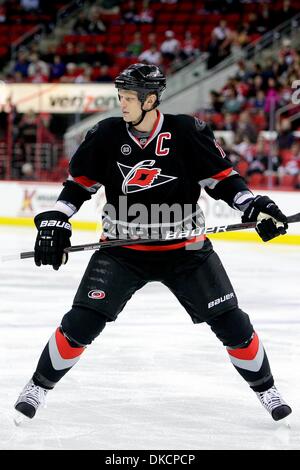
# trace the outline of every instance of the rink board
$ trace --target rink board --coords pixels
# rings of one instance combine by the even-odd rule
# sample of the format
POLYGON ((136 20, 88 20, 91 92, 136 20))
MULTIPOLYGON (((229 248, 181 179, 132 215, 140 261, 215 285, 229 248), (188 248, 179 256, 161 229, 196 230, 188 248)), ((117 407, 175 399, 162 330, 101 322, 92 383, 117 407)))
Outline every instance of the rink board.
MULTIPOLYGON (((52 209, 61 190, 61 184, 51 183, 23 182, 0 182, 0 224, 5 225, 34 227, 33 217, 40 212, 52 209)), ((232 210, 224 201, 215 201, 204 192, 199 202, 205 215, 207 227, 239 223, 241 215, 239 211, 232 210)), ((105 201, 104 191, 100 190, 92 199, 84 204, 78 213, 72 217, 72 226, 76 229, 96 231, 98 235, 101 230, 101 210, 105 201)), ((260 191, 259 193, 268 195, 278 204, 282 211, 289 215, 299 212, 300 208, 300 193, 296 191, 260 191)), ((261 242, 254 230, 248 231, 227 232, 209 236, 217 239, 233 241, 261 242)), ((271 243, 300 244, 300 224, 294 224, 289 227, 289 234, 275 239, 271 243)))

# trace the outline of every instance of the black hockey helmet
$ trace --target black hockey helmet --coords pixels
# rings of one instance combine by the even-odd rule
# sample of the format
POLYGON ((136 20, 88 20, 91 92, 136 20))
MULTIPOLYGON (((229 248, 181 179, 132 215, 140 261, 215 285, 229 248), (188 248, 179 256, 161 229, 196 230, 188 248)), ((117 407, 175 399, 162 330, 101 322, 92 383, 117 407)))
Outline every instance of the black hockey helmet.
POLYGON ((138 98, 141 102, 143 104, 150 93, 156 94, 157 100, 154 107, 159 105, 161 96, 166 87, 166 78, 164 75, 156 65, 149 65, 141 63, 137 63, 131 65, 127 68, 119 75, 115 78, 115 87, 119 89, 136 91, 138 94, 138 98))

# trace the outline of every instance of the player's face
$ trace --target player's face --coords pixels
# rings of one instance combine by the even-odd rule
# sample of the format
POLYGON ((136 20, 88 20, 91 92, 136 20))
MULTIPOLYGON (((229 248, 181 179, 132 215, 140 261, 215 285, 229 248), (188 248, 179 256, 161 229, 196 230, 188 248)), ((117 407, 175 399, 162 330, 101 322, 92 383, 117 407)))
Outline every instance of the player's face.
POLYGON ((141 103, 138 98, 136 91, 119 90, 119 97, 120 105, 124 121, 127 122, 135 122, 140 118, 141 114, 141 103))

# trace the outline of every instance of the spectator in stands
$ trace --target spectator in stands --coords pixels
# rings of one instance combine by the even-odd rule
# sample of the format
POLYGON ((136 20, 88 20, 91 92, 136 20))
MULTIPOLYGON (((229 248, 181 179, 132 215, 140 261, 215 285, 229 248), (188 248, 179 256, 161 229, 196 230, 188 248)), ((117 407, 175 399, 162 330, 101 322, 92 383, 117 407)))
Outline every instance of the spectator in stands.
POLYGON ((232 113, 225 113, 224 117, 223 128, 224 130, 229 131, 235 132, 237 128, 237 124, 232 113))
POLYGON ((292 95, 294 90, 291 87, 291 82, 286 78, 287 79, 282 79, 281 77, 281 91, 280 89, 281 100, 280 104, 283 106, 287 105, 292 103, 292 95))
POLYGON ((75 80, 78 74, 76 64, 71 62, 70 62, 66 64, 66 70, 64 75, 60 78, 60 82, 65 83, 73 83, 75 80))
POLYGON ((238 78, 246 82, 249 77, 249 71, 246 65, 246 62, 242 59, 240 59, 237 63, 238 68, 235 74, 234 78, 238 78))
POLYGON ((103 65, 100 69, 100 73, 98 77, 96 79, 97 82, 102 83, 109 83, 113 82, 113 78, 112 77, 109 73, 109 69, 107 65, 103 65))
MULTIPOLYGON (((280 79, 281 82, 284 75, 285 77, 289 68, 291 69, 292 67, 288 66, 285 62, 284 58, 280 56, 278 56, 277 60, 273 62, 270 72, 269 70, 269 75, 271 78, 280 79)), ((263 76, 265 77, 264 70, 263 72, 263 76)), ((273 59, 270 59, 270 63, 271 61, 273 59)))
POLYGON ((138 58, 139 61, 148 64, 153 64, 158 66, 161 64, 162 60, 162 56, 156 45, 152 45, 150 48, 142 52, 142 53, 138 58))
POLYGON ((246 24, 242 24, 242 25, 238 27, 236 31, 232 31, 231 40, 231 47, 230 52, 236 56, 236 57, 240 57, 244 55, 243 54, 242 49, 250 42, 250 38, 248 32, 248 25, 246 24))
POLYGON ((227 21, 224 19, 222 19, 219 24, 219 25, 214 28, 211 35, 211 41, 209 47, 208 69, 212 67, 225 58, 229 55, 232 41, 232 34, 231 30, 227 26, 227 21))
POLYGON ((236 138, 241 141, 245 139, 246 137, 248 138, 250 143, 256 143, 257 139, 257 130, 254 124, 252 123, 249 112, 246 110, 241 113, 240 114, 237 122, 236 133, 236 138))
POLYGON ((156 33, 152 32, 151 32, 149 33, 148 34, 147 39, 147 43, 148 47, 151 47, 153 45, 157 45, 157 38, 156 33))
POLYGON ((81 42, 78 42, 75 47, 75 51, 76 61, 77 64, 87 64, 89 60, 89 55, 86 50, 86 46, 85 43, 81 42))
POLYGON ((241 111, 244 99, 240 96, 239 96, 235 87, 236 86, 230 85, 225 91, 225 98, 224 103, 222 108, 222 112, 226 113, 237 113, 241 111))
POLYGON ((93 80, 91 78, 92 72, 93 70, 91 66, 86 65, 83 69, 76 77, 74 80, 74 83, 89 83, 93 80))
POLYGON ((257 27, 259 32, 263 34, 273 29, 275 25, 274 19, 274 15, 273 10, 271 11, 268 3, 263 2, 261 6, 261 10, 258 19, 257 27))
POLYGON ((222 94, 215 90, 211 90, 210 93, 210 111, 217 112, 215 113, 220 113, 222 110, 224 103, 224 99, 222 95, 222 94))
POLYGON ((240 160, 241 159, 245 160, 248 164, 253 160, 254 153, 254 149, 252 144, 247 136, 245 136, 242 140, 235 135, 234 139, 234 143, 232 146, 232 150, 236 155, 240 155, 241 156, 240 160))
POLYGON ((102 43, 97 43, 95 52, 90 54, 88 60, 89 63, 95 66, 99 66, 106 65, 111 66, 113 63, 112 57, 105 49, 102 43))
POLYGON ((28 52, 25 50, 20 50, 18 53, 16 62, 15 63, 12 72, 14 75, 16 72, 20 73, 25 79, 28 75, 28 66, 29 68, 28 52))
POLYGON ((161 45, 160 47, 160 51, 162 55, 163 59, 164 59, 168 61, 173 61, 178 55, 180 51, 180 44, 179 40, 175 38, 175 35, 173 31, 169 30, 168 29, 165 33, 165 39, 161 45))
POLYGON ((263 90, 257 90, 255 97, 249 99, 249 104, 256 110, 264 110, 265 108, 265 100, 266 102, 265 94, 263 90))
POLYGON ((286 65, 289 66, 294 63, 295 60, 297 55, 295 50, 296 49, 292 48, 291 40, 287 38, 285 38, 282 42, 282 47, 279 52, 279 57, 281 57, 286 65))
POLYGON ((64 55, 63 54, 64 61, 66 64, 71 63, 76 63, 77 59, 75 48, 75 45, 71 42, 67 42, 66 45, 66 47, 64 55))
POLYGON ((144 46, 142 39, 141 32, 137 30, 134 34, 134 37, 132 41, 128 45, 125 52, 125 55, 129 57, 138 57, 142 53, 144 46))
POLYGON ((282 174, 285 174, 295 176, 299 174, 300 168, 300 147, 299 142, 294 142, 291 147, 289 152, 288 159, 286 154, 285 161, 281 166, 280 169, 282 174))
POLYGON ((32 110, 27 113, 23 114, 19 124, 19 137, 23 138, 24 139, 26 143, 31 143, 36 142, 36 138, 37 118, 36 113, 32 110))
POLYGON ((268 155, 266 156, 265 165, 267 170, 271 172, 277 172, 281 164, 282 160, 279 149, 275 142, 271 144, 273 145, 270 145, 270 149, 268 155))
POLYGON ((40 66, 37 66, 34 75, 33 75, 30 77, 29 78, 30 83, 37 83, 35 84, 44 83, 48 83, 49 81, 49 74, 45 74, 43 70, 40 66))
POLYGON ((45 62, 50 64, 54 63, 54 58, 57 54, 57 46, 54 44, 49 44, 47 47, 46 52, 44 52, 40 54, 41 60, 45 61, 45 62))
POLYGON ((75 21, 72 29, 75 34, 85 35, 89 33, 89 22, 86 16, 86 15, 85 11, 80 11, 78 15, 76 20, 75 21))
POLYGON ((264 110, 267 116, 267 118, 271 117, 278 107, 280 103, 280 99, 281 99, 279 91, 279 85, 276 81, 275 79, 270 77, 268 80, 268 87, 266 93, 265 102, 265 106, 264 110))
POLYGON ((88 33, 90 34, 94 34, 99 35, 105 33, 106 29, 106 27, 104 23, 100 17, 99 8, 95 6, 91 8, 90 13, 88 20, 88 33))
POLYGON ((138 12, 135 0, 130 0, 127 5, 123 10, 122 18, 123 22, 128 23, 135 23, 136 16, 138 15, 138 12))
POLYGON ((265 89, 268 87, 268 82, 269 78, 271 78, 275 79, 276 77, 273 66, 274 64, 273 58, 269 57, 265 59, 263 67, 260 74, 263 80, 263 85, 265 89))
POLYGON ((265 31, 258 31, 259 24, 259 20, 257 14, 253 12, 252 12, 250 13, 249 13, 246 24, 247 24, 247 33, 249 36, 256 35, 259 33, 263 33, 265 31))
POLYGON ((280 150, 286 149, 290 149, 293 144, 295 140, 295 138, 293 134, 291 123, 289 119, 285 118, 284 118, 279 125, 279 127, 277 137, 277 143, 280 150))
POLYGON ((60 55, 56 55, 55 54, 53 63, 50 66, 50 79, 55 81, 56 80, 60 79, 65 73, 66 69, 66 66, 62 59, 60 55))
POLYGON ((29 58, 30 62, 29 66, 28 67, 28 77, 33 81, 38 77, 39 77, 43 80, 47 81, 49 74, 49 67, 47 63, 41 60, 39 55, 36 53, 32 53, 29 58))
POLYGON ((252 160, 248 162, 248 167, 246 173, 246 177, 248 177, 256 173, 263 174, 266 170, 268 167, 268 154, 265 150, 265 144, 263 140, 259 140, 257 143, 254 155, 253 156, 252 160))
POLYGON ((142 8, 140 12, 135 16, 135 23, 142 24, 149 24, 153 23, 154 19, 154 15, 152 11, 149 7, 149 0, 143 0, 142 8))
POLYGON ((249 88, 248 97, 256 97, 258 91, 264 91, 264 83, 262 75, 257 75, 252 79, 248 79, 248 82, 250 86, 249 88))
POLYGON ((244 99, 242 100, 245 101, 244 98, 247 98, 249 93, 250 85, 246 82, 243 81, 238 77, 234 78, 233 79, 233 83, 236 90, 239 96, 240 96, 244 99))
POLYGON ((194 38, 193 37, 191 32, 186 30, 184 38, 181 45, 180 56, 182 60, 194 60, 195 58, 199 53, 199 51, 196 46, 196 39, 194 38))
POLYGON ((33 145, 36 143, 37 137, 37 115, 32 111, 28 111, 30 112, 24 114, 19 123, 18 128, 18 139, 20 143, 21 155, 17 157, 16 165, 15 166, 18 171, 21 171, 21 164, 26 162, 30 162, 34 157, 35 153, 35 149, 33 145))

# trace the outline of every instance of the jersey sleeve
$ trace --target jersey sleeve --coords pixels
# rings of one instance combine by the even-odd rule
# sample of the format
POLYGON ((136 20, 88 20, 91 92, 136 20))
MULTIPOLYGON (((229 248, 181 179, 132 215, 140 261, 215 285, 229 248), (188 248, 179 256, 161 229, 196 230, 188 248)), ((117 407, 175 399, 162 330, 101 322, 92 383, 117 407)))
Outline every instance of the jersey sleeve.
POLYGON ((234 201, 239 193, 249 190, 246 183, 236 170, 234 170, 232 164, 224 151, 217 141, 211 129, 204 121, 201 121, 197 118, 189 117, 185 130, 187 145, 187 151, 190 156, 193 172, 202 188, 204 188, 209 195, 215 199, 221 199, 228 203, 230 206, 234 207, 234 201))
POLYGON ((71 160, 69 169, 70 173, 70 179, 81 186, 88 191, 92 193, 96 192, 102 184, 105 184, 106 165, 105 150, 106 147, 105 142, 106 139, 105 130, 106 125, 101 122, 88 131, 85 138, 76 151, 71 160))
POLYGON ((66 205, 70 207, 74 213, 78 210, 85 201, 90 199, 93 194, 97 192, 100 187, 105 184, 107 168, 105 153, 106 128, 104 120, 88 131, 83 141, 79 146, 72 158, 69 167, 69 176, 58 198, 58 202, 66 205))

